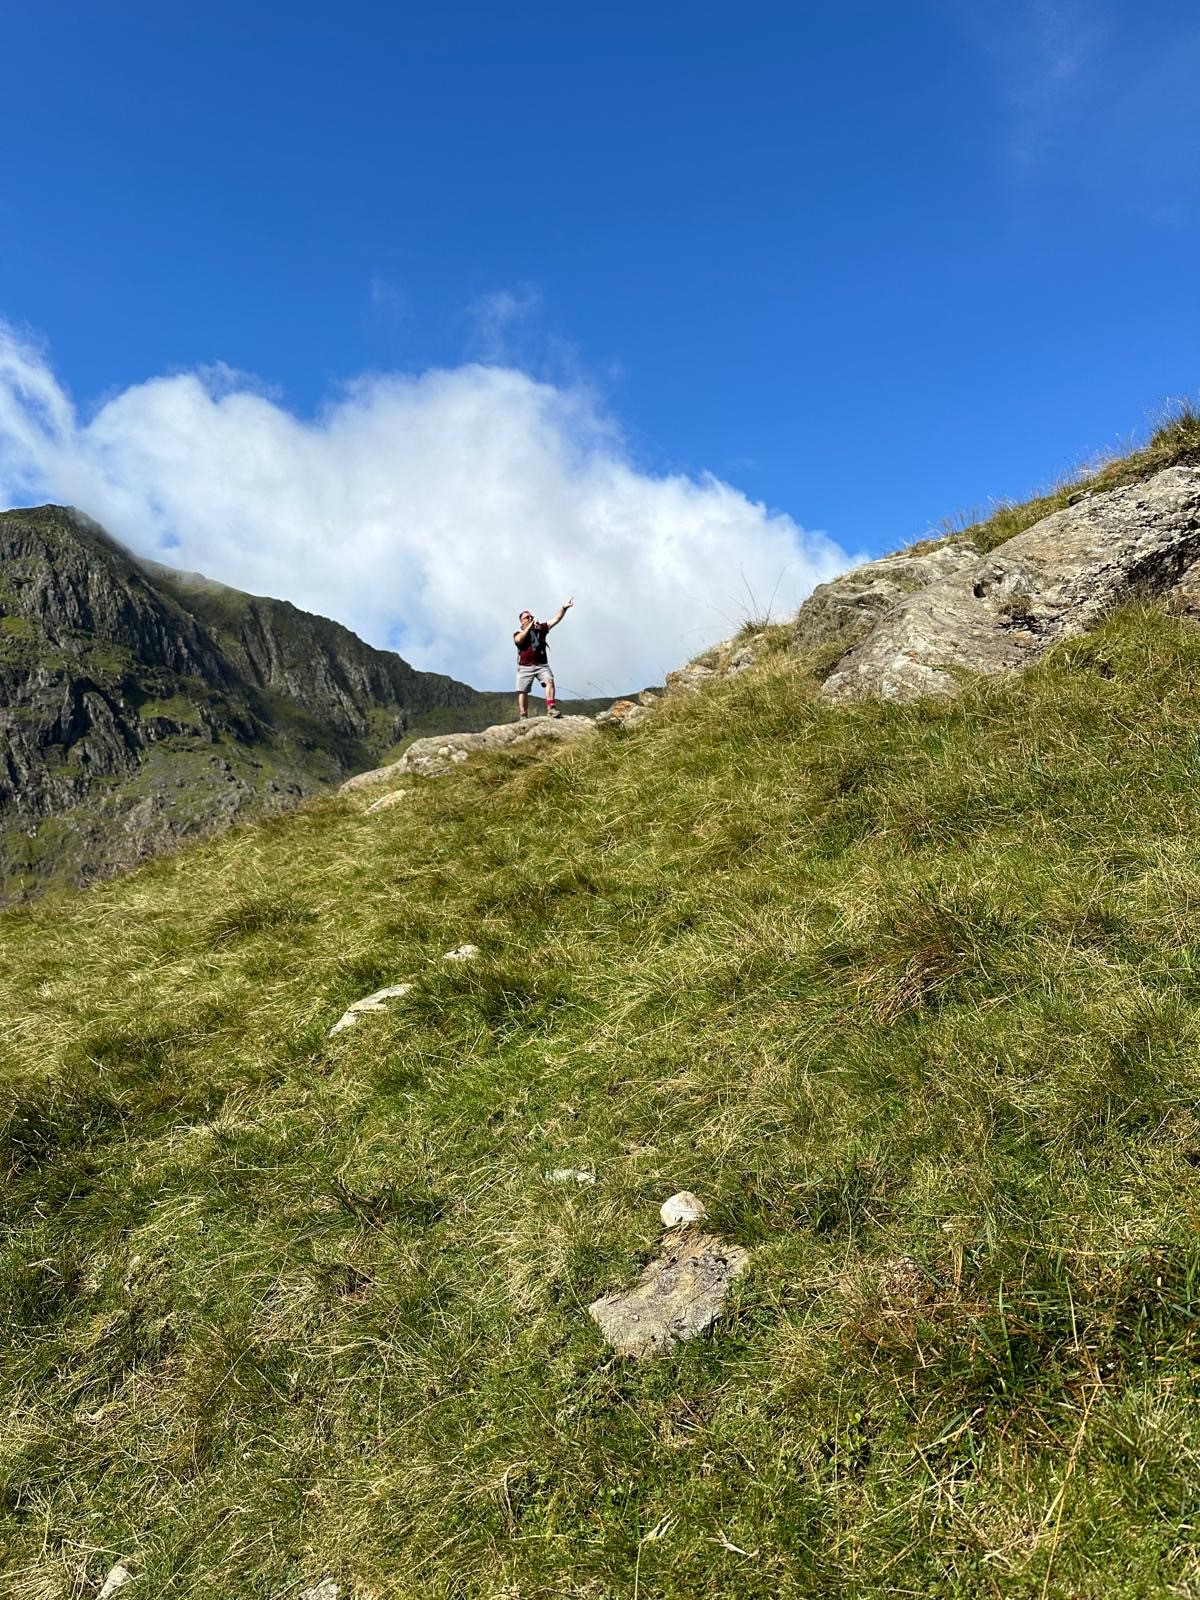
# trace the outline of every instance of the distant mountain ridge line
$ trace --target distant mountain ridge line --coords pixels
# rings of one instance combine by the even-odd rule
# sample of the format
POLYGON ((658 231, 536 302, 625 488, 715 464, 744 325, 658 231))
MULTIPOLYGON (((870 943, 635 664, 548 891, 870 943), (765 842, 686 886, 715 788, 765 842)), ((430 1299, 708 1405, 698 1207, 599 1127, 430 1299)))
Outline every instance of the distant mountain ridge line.
MULTIPOLYGON (((340 623, 132 554, 95 521, 71 507, 43 506, 0 512, 0 902, 24 899, 48 886, 87 882, 257 812, 282 808, 375 765, 410 734, 478 728, 512 713, 511 694, 476 690, 448 675, 417 670, 395 653, 368 645, 340 623)), ((603 709, 610 700, 570 703, 574 710, 603 709)))

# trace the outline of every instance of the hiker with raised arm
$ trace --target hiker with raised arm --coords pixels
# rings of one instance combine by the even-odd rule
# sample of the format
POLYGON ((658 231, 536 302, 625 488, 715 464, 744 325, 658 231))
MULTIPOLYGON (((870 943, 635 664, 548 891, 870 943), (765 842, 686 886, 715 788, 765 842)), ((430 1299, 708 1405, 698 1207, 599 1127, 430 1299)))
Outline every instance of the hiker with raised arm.
POLYGON ((546 692, 546 710, 548 716, 557 718, 560 714, 556 707, 554 678, 548 663, 547 636, 550 630, 557 626, 574 603, 572 597, 561 605, 556 615, 549 621, 535 621, 532 612, 525 610, 520 613, 518 630, 514 632, 513 639, 518 653, 517 682, 519 720, 528 719, 528 690, 535 681, 543 685, 546 692))

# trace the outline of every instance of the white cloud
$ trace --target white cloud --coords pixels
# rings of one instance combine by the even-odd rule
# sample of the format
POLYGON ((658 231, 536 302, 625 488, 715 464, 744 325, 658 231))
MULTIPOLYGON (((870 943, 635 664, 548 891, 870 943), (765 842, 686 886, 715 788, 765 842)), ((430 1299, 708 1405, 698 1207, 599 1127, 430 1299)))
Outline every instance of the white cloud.
POLYGON ((586 390, 537 382, 519 370, 471 365, 413 376, 367 375, 346 388, 315 420, 299 419, 256 383, 224 367, 148 380, 109 398, 89 421, 80 420, 42 353, 0 325, 0 498, 8 505, 51 499, 83 508, 135 551, 336 618, 376 645, 395 648, 416 666, 449 672, 481 687, 506 687, 512 675, 511 631, 524 604, 545 616, 571 593, 578 603, 553 641, 561 694, 613 693, 651 681, 737 625, 749 591, 782 614, 847 562, 842 549, 712 477, 650 476, 631 463, 617 427, 586 390))

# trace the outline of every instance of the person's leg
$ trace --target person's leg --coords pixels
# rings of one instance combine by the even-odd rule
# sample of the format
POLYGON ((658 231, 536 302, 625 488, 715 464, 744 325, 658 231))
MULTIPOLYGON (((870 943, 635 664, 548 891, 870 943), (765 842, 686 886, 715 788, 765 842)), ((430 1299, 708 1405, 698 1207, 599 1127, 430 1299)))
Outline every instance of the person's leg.
POLYGON ((546 698, 546 707, 547 715, 554 716, 558 715, 556 704, 555 685, 553 674, 547 669, 541 678, 545 688, 546 698))
POLYGON ((528 714, 528 694, 533 678, 533 674, 529 668, 519 666, 517 671, 516 684, 518 699, 518 719, 526 719, 528 714))
POLYGON ((520 719, 526 719, 528 714, 528 697, 527 692, 522 690, 518 692, 518 713, 520 719))

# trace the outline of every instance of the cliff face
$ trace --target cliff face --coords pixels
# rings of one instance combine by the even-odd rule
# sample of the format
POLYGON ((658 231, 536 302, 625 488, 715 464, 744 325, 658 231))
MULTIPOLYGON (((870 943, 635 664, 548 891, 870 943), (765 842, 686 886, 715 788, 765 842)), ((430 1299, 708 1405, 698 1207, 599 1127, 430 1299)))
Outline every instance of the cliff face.
POLYGON ((444 676, 416 671, 395 654, 372 649, 347 629, 280 601, 261 599, 150 563, 140 563, 97 525, 71 510, 50 506, 0 514, 0 901, 21 899, 53 883, 83 882, 135 863, 183 838, 266 809, 279 808, 374 764, 417 720, 422 728, 444 711, 452 724, 493 719, 498 699, 444 676))
POLYGON ((251 596, 195 575, 181 573, 145 560, 140 565, 156 585, 209 630, 242 680, 263 694, 283 696, 346 737, 374 745, 393 742, 404 734, 411 716, 444 708, 471 708, 489 697, 445 675, 418 671, 396 654, 372 648, 339 623, 304 612, 286 601, 251 596))

